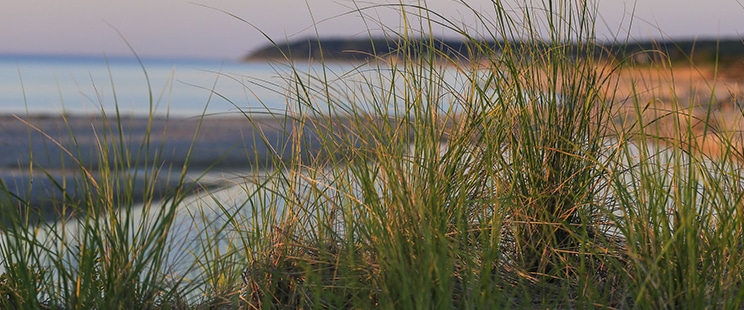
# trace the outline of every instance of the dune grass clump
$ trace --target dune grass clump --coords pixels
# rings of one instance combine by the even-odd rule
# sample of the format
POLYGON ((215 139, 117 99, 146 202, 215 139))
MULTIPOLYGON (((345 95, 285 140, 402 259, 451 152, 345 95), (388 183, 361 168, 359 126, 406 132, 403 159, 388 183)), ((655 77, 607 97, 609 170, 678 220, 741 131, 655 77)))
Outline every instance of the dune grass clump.
MULTIPOLYGON (((65 167, 65 173, 77 176, 71 181, 47 175, 54 185, 51 189, 61 192, 57 199, 47 202, 42 208, 30 202, 33 198, 4 193, 3 218, 7 224, 3 225, 1 246, 3 274, 0 284, 0 306, 9 309, 72 308, 120 308, 153 307, 157 298, 169 290, 162 285, 168 282, 165 260, 172 246, 167 242, 177 205, 183 194, 176 192, 160 205, 155 205, 157 179, 162 167, 150 166, 155 160, 140 154, 133 155, 112 137, 123 133, 120 127, 113 126, 100 133, 98 164, 93 168, 78 160, 72 167, 65 167), (59 215, 56 221, 44 221, 42 214, 55 212, 59 215), (136 179, 144 179, 144 183, 138 191, 135 187, 136 179), (141 209, 133 208, 139 201, 144 201, 141 209), (51 206, 54 211, 42 210, 51 206)), ((68 149, 68 156, 75 156, 76 149, 68 149)), ((142 147, 146 149, 148 141, 143 141, 142 147)), ((42 172, 46 170, 41 167, 35 167, 42 172)), ((32 173, 32 177, 45 178, 32 173)))
MULTIPOLYGON (((631 80, 629 92, 619 92, 629 58, 617 58, 595 41, 594 27, 597 16, 592 3, 585 1, 546 1, 513 8, 497 1, 488 13, 463 5, 479 19, 478 34, 420 5, 385 5, 355 10, 362 21, 374 24, 368 12, 374 8, 396 10, 402 18, 399 28, 380 25, 388 40, 369 39, 392 53, 364 55, 368 63, 336 65, 321 57, 306 65, 287 54, 286 66, 276 66, 287 84, 276 90, 286 95, 286 111, 271 114, 285 134, 279 146, 268 133, 257 129, 253 139, 271 151, 271 168, 242 176, 232 189, 240 194, 237 199, 226 191, 207 191, 197 197, 186 198, 184 165, 176 191, 161 202, 147 198, 143 209, 134 208, 127 173, 142 165, 150 176, 161 172, 157 158, 139 157, 114 143, 118 127, 101 139, 100 157, 108 161, 96 179, 80 164, 84 200, 59 200, 59 209, 80 211, 76 222, 40 223, 30 229, 22 214, 16 214, 4 231, 0 255, 4 273, 0 279, 0 305, 9 308, 378 308, 704 308, 740 308, 744 299, 742 241, 744 225, 740 138, 733 123, 713 122, 714 104, 685 103, 661 89, 641 89, 643 77, 631 80), (432 34, 435 24, 460 34, 467 50, 445 50, 432 34), (707 149, 711 139, 721 147, 714 157, 707 149)), ((6 194, 6 202, 23 207, 28 199, 6 194)), ((255 122, 255 111, 245 111, 246 122, 255 122)), ((660 63, 658 70, 673 70, 660 63)))
MULTIPOLYGON (((610 162, 619 155, 609 144, 612 103, 601 90, 608 78, 596 70, 600 63, 591 57, 601 53, 593 40, 593 13, 589 5, 562 2, 537 9, 528 7, 516 18, 508 7, 494 6, 497 18, 490 34, 496 46, 459 29, 470 49, 455 56, 436 47, 440 42, 421 31, 436 22, 457 30, 455 25, 422 7, 394 6, 403 12, 404 30, 388 29, 395 52, 381 56, 370 65, 339 74, 326 67, 305 76, 293 68, 290 115, 312 127, 333 128, 334 136, 321 137, 322 154, 343 154, 287 162, 288 174, 302 188, 286 188, 284 219, 275 225, 285 240, 275 242, 260 264, 275 272, 262 275, 252 268, 246 273, 251 305, 262 306, 271 303, 313 307, 359 305, 397 307, 531 306, 542 303, 555 306, 576 303, 625 303, 619 275, 612 275, 609 269, 627 264, 616 238, 608 233, 616 206, 608 195, 611 179, 610 162), (277 256, 277 247, 286 252, 277 256), (346 76, 359 76, 355 82, 346 76)), ((304 139, 302 131, 295 138, 304 139)))

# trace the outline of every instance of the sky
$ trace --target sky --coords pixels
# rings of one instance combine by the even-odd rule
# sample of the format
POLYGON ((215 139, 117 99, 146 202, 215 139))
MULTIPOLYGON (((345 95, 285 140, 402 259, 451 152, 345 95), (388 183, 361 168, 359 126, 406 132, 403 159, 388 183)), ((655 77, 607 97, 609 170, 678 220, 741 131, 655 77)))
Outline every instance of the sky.
MULTIPOLYGON (((490 0, 210 0, 4 0, 0 14, 0 54, 58 54, 124 56, 133 55, 127 44, 141 57, 238 59, 268 42, 265 35, 278 42, 310 36, 316 32, 325 37, 368 37, 367 29, 380 29, 379 23, 394 27, 400 24, 399 13, 389 7, 362 10, 367 19, 361 19, 359 13, 349 13, 355 6, 366 7, 386 3, 426 4, 429 8, 452 20, 462 22, 464 26, 473 26, 473 15, 459 2, 463 1, 488 15, 493 9, 490 0)), ((599 16, 596 29, 599 40, 629 36, 636 39, 661 38, 717 38, 744 37, 744 0, 596 0, 599 16)), ((510 6, 526 2, 510 0, 510 6)))

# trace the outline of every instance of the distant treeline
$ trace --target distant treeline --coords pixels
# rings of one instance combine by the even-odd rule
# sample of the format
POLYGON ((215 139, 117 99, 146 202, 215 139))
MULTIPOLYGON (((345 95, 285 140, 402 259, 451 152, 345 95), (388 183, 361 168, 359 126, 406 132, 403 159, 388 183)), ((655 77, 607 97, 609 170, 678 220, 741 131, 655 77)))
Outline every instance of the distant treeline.
MULTIPOLYGON (((485 54, 481 52, 484 48, 494 51, 500 52, 505 42, 493 41, 465 42, 465 41, 442 39, 397 40, 380 38, 370 39, 326 39, 308 38, 264 47, 246 56, 244 60, 248 61, 263 60, 282 60, 287 59, 298 60, 323 59, 329 61, 359 61, 370 60, 377 57, 388 58, 393 57, 431 55, 459 60, 475 60, 485 54)), ((730 63, 744 61, 744 39, 704 40, 653 41, 610 43, 597 43, 597 48, 592 49, 596 56, 604 58, 629 59, 641 63, 656 61, 663 59, 675 62, 685 61, 730 63)), ((521 49, 529 47, 547 49, 555 46, 545 42, 511 43, 510 48, 521 49)), ((563 51, 576 51, 576 55, 581 56, 587 49, 581 48, 578 44, 568 45, 563 44, 563 51)))

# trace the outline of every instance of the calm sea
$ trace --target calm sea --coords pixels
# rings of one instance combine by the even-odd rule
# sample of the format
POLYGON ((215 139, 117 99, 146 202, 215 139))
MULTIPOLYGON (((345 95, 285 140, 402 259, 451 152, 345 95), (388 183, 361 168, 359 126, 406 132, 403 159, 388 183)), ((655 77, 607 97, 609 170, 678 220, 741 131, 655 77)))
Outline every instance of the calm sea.
POLYGON ((143 59, 142 65, 134 58, 99 58, 64 56, 46 56, 0 55, 0 114, 17 113, 100 113, 101 109, 112 112, 117 105, 122 113, 147 115, 152 107, 154 114, 188 116, 200 115, 206 107, 207 113, 233 113, 247 109, 284 109, 285 101, 279 76, 282 69, 268 64, 202 60, 143 59))
MULTIPOLYGON (((117 106, 123 114, 147 115, 151 112, 157 115, 196 116, 205 112, 209 114, 227 114, 248 111, 262 112, 292 109, 292 101, 295 83, 288 81, 296 68, 302 81, 302 95, 313 97, 313 104, 325 105, 327 95, 342 106, 352 102, 363 109, 371 109, 364 105, 375 101, 390 87, 373 87, 377 85, 388 85, 394 80, 397 89, 406 86, 400 78, 391 80, 389 68, 373 65, 368 67, 342 63, 324 64, 298 64, 291 69, 287 64, 253 63, 201 60, 144 59, 141 64, 134 58, 108 58, 0 55, 0 114, 51 114, 63 112, 73 114, 96 114, 102 111, 113 112, 117 106)), ((440 109, 448 110, 447 104, 455 102, 469 85, 468 77, 451 68, 443 68, 435 78, 444 85, 439 98, 444 104, 440 109)), ((395 108, 406 103, 399 100, 386 108, 395 108)), ((316 106, 321 112, 328 106, 316 106)))

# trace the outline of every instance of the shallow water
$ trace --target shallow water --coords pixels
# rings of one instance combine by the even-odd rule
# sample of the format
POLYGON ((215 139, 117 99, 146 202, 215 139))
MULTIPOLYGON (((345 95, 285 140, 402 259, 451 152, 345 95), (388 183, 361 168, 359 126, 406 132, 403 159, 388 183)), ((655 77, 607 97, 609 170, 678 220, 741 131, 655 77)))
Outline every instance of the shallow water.
MULTIPOLYGON (((204 250, 225 252, 228 247, 227 240, 235 240, 238 229, 245 231, 250 230, 253 225, 262 225, 262 220, 272 216, 264 212, 272 212, 281 213, 281 204, 277 196, 276 187, 270 184, 264 187, 258 185, 261 181, 261 176, 272 172, 248 171, 235 171, 188 175, 186 179, 199 177, 202 182, 223 184, 221 189, 209 189, 198 192, 185 198, 176 205, 170 200, 155 201, 147 204, 139 204, 129 208, 117 211, 117 228, 131 233, 126 237, 131 243, 127 247, 139 244, 146 233, 158 219, 163 211, 173 207, 177 210, 168 237, 164 269, 173 277, 185 276, 190 281, 201 281, 202 276, 198 264, 205 254, 204 250), (230 227, 229 221, 235 219, 244 220, 239 227, 230 227), (262 207, 270 205, 275 205, 270 210, 262 207)), ((96 221, 71 218, 71 219, 47 222, 26 231, 27 235, 13 237, 9 232, 0 230, 0 247, 4 252, 8 242, 29 242, 23 240, 34 240, 35 250, 33 256, 55 276, 60 265, 74 271, 80 255, 79 249, 85 233, 85 227, 96 221)), ((102 228, 111 225, 110 217, 102 216, 97 222, 102 228)), ((4 273, 7 261, 0 260, 0 275, 4 273)), ((20 248, 31 249, 27 245, 20 248)))

